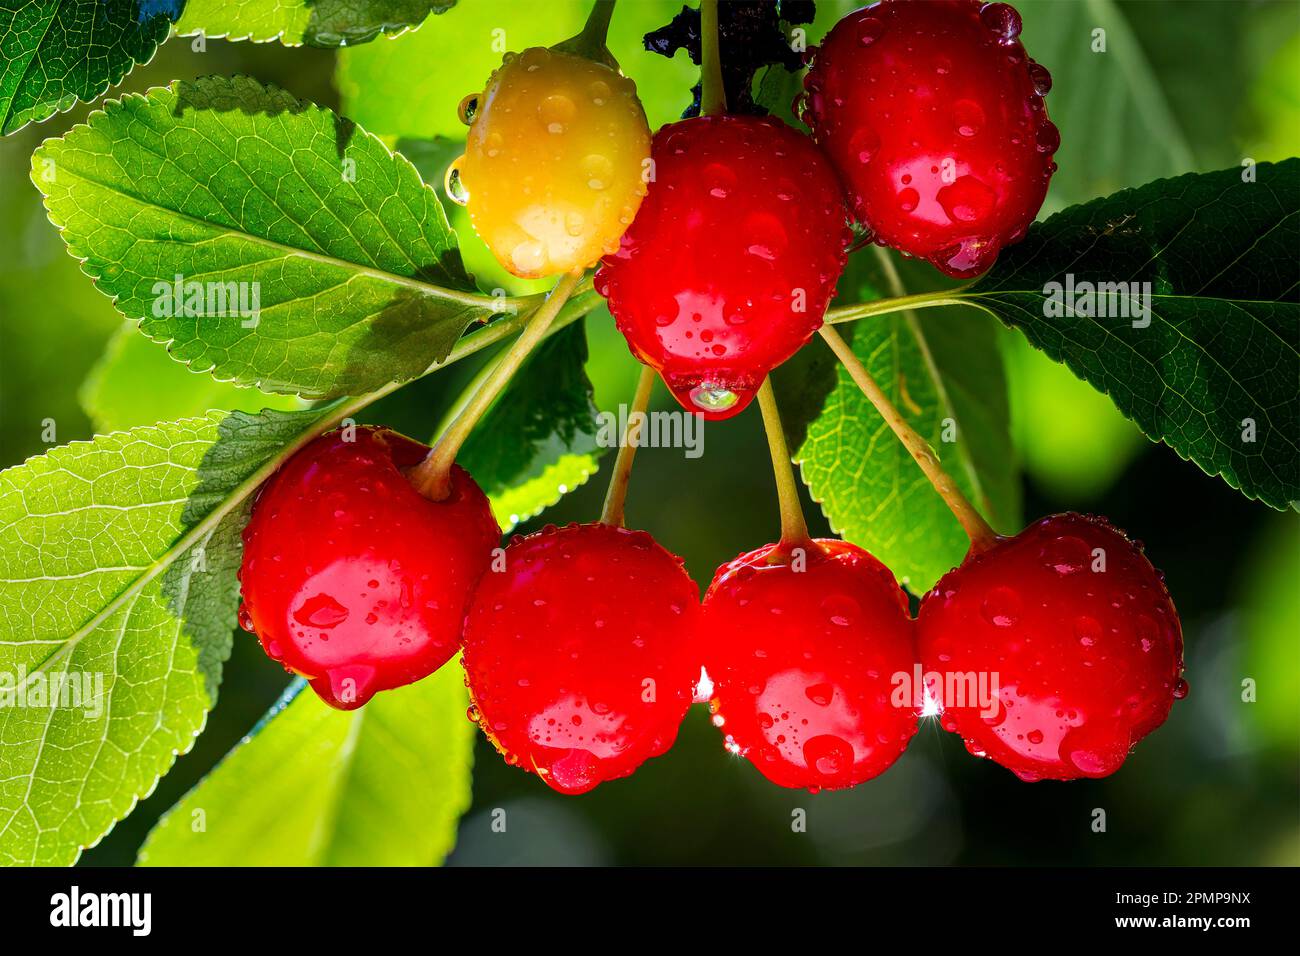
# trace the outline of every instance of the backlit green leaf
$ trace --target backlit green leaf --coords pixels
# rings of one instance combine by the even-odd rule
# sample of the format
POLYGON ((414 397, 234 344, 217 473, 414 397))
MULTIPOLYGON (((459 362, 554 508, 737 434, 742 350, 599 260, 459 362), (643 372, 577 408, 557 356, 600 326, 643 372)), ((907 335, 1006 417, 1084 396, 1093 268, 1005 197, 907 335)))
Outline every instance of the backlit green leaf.
POLYGON ((139 866, 428 866, 440 864, 454 844, 458 819, 469 806, 474 726, 466 717, 468 699, 459 662, 453 660, 432 676, 416 684, 383 693, 359 710, 346 712, 330 709, 299 680, 259 726, 157 824, 139 853, 139 866))
POLYGON ((47 141, 33 157, 33 177, 71 252, 125 315, 192 369, 270 391, 320 398, 354 394, 418 375, 446 356, 469 322, 512 308, 511 302, 477 294, 462 266, 456 242, 434 193, 408 162, 356 126, 328 111, 246 78, 211 77, 116 101, 61 139, 47 141))
POLYGON ((176 30, 183 35, 201 33, 208 37, 260 42, 278 40, 285 46, 307 45, 330 48, 368 42, 383 34, 393 35, 418 26, 431 14, 441 13, 450 8, 457 0, 190 0, 176 30))
POLYGON ((316 423, 321 413, 214 414, 139 428, 61 447, 0 474, 0 803, 0 863, 67 865, 127 813, 191 744, 215 699, 235 620, 243 504, 271 463, 316 423))

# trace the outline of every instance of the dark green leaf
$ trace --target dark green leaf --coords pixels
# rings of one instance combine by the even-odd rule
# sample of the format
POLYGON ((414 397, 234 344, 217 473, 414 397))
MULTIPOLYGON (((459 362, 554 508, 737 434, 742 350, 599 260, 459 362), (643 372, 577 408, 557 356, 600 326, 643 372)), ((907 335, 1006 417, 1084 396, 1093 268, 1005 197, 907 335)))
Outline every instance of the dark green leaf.
POLYGON ((0 0, 0 120, 0 132, 5 135, 83 102, 92 101, 118 82, 138 63, 147 62, 168 35, 173 22, 179 17, 185 0, 108 0, 0 0))
POLYGON ((1163 180, 1068 209, 1033 227, 1023 242, 1004 251, 992 271, 960 294, 1025 333, 1031 343, 1103 392, 1152 439, 1158 440, 1249 496, 1283 509, 1300 498, 1300 273, 1295 262, 1300 243, 1300 159, 1163 180), (1049 298, 1049 282, 1066 287, 1063 303, 1049 298), (1142 293, 1149 282, 1149 313, 1129 295, 1142 293), (1100 283, 1121 284, 1113 297, 1100 283))
POLYGON ((539 512, 585 481, 597 468, 601 450, 597 442, 597 410, 592 400, 592 387, 584 368, 588 354, 584 324, 578 321, 545 340, 512 379, 508 387, 477 426, 457 457, 492 500, 495 516, 505 531, 539 512))

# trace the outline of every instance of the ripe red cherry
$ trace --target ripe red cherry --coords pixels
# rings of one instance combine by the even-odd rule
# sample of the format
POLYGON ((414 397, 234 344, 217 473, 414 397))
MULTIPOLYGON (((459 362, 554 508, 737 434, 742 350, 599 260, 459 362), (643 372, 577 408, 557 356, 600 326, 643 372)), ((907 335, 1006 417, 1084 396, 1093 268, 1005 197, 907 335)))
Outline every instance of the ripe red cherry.
POLYGON ((705 116, 663 126, 652 140, 653 177, 647 195, 616 253, 606 256, 595 280, 636 358, 657 370, 684 407, 712 419, 728 418, 746 407, 769 371, 793 355, 817 329, 844 264, 850 235, 841 187, 827 161, 807 138, 775 120, 743 116, 705 116))
POLYGON ((1101 518, 1066 513, 1043 519, 949 572, 923 600, 918 621, 919 652, 931 705, 941 708, 943 726, 962 735, 970 752, 988 757, 1027 780, 1103 777, 1119 769, 1135 743, 1164 722, 1175 699, 1185 695, 1180 622, 1161 577, 1134 542, 1101 518), (973 689, 981 682, 988 692, 982 701, 973 689))
POLYGON ((568 795, 586 792, 601 783, 629 775, 646 760, 664 753, 672 744, 692 699, 701 664, 692 656, 699 615, 699 590, 677 559, 646 534, 603 524, 570 525, 515 538, 505 552, 503 569, 486 573, 477 591, 466 624, 463 660, 472 701, 470 714, 509 763, 539 775, 551 787, 568 795))
POLYGON ((711 704, 715 722, 726 736, 726 749, 748 758, 766 778, 782 786, 814 790, 850 787, 881 774, 902 754, 918 727, 918 694, 909 690, 915 659, 907 600, 891 572, 865 550, 839 540, 820 540, 806 550, 805 565, 796 564, 797 554, 774 544, 743 555, 719 569, 705 598, 706 671, 713 684, 711 704))
POLYGON ((365 704, 377 691, 405 685, 431 674, 455 654, 472 589, 487 567, 501 534, 484 494, 466 472, 453 466, 451 496, 437 503, 424 498, 409 484, 402 470, 420 462, 430 449, 389 429, 362 427, 323 434, 290 458, 261 489, 243 535, 241 626, 256 633, 268 656, 308 679, 316 693, 329 705, 350 711, 365 704))
POLYGON ((1028 57, 1019 40, 1020 16, 1009 4, 959 0, 884 0, 843 18, 826 37, 806 78, 805 118, 846 184, 855 218, 870 229, 877 241, 930 262, 950 276, 971 277, 989 268, 1002 247, 1020 240, 1042 205, 1055 164, 1052 160, 1060 135, 1047 116, 1043 98, 1052 85, 1048 71, 1028 57))

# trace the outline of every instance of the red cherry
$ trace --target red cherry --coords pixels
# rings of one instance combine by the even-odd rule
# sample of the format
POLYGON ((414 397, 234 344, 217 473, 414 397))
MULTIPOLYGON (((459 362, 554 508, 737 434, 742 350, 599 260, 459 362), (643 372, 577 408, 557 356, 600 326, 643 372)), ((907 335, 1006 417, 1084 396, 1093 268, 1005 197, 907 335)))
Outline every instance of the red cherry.
POLYGON ((473 703, 470 713, 508 763, 538 774, 552 789, 571 794, 586 792, 601 783, 629 775, 646 760, 664 753, 672 744, 691 701, 700 666, 691 656, 699 619, 699 590, 676 557, 657 544, 649 534, 602 524, 570 525, 515 538, 505 552, 504 569, 484 575, 467 618, 462 658, 473 703))
POLYGON ((637 359, 657 370, 682 405, 713 420, 738 414, 751 400, 768 372, 794 354, 816 331, 845 262, 850 233, 841 188, 830 166, 807 137, 772 119, 743 116, 705 116, 663 126, 652 140, 652 177, 648 193, 617 252, 605 257, 595 280, 637 359))
POLYGON ((805 118, 846 184, 855 217, 872 231, 879 242, 929 261, 949 276, 970 277, 990 267, 1001 248, 1020 239, 1042 205, 1055 164, 1051 158, 1059 145, 1058 129, 1048 119, 1043 97, 1052 86, 1048 71, 1028 57, 1018 38, 1022 21, 1011 5, 973 0, 885 0, 846 16, 827 35, 806 78, 805 118))
POLYGON ((1070 513, 1048 517, 970 559, 943 577, 923 600, 918 621, 919 656, 926 673, 927 697, 941 710, 943 727, 961 734, 972 753, 990 758, 1027 780, 1103 777, 1119 769, 1135 743, 1164 722, 1175 699, 1185 695, 1180 622, 1162 578, 1135 543, 1102 519, 1070 513))
POLYGON ((315 692, 329 705, 349 711, 365 704, 377 691, 405 685, 431 674, 456 652, 471 591, 487 567, 501 534, 484 493, 464 470, 453 466, 451 496, 437 503, 424 498, 409 483, 401 470, 420 462, 430 449, 387 428, 359 427, 350 441, 348 429, 324 434, 293 455, 261 489, 243 535, 241 626, 256 633, 268 656, 309 679, 315 692))
POLYGON ((715 723, 725 732, 727 749, 746 757, 771 781, 782 786, 814 790, 850 787, 881 774, 902 754, 918 727, 918 696, 910 688, 915 659, 907 600, 891 572, 865 550, 839 540, 818 540, 799 564, 796 553, 773 544, 743 555, 719 569, 705 598, 706 672, 713 685, 711 705, 715 723))

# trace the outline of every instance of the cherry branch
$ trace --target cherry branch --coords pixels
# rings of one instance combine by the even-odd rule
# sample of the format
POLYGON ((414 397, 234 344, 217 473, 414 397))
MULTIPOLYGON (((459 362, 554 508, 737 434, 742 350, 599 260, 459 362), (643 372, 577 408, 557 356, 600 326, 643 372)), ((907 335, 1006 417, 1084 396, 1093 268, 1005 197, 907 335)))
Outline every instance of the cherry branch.
POLYGON ((433 501, 443 500, 450 491, 450 471, 458 452, 475 426, 534 348, 543 338, 564 305, 582 281, 582 273, 574 272, 561 278, 546 300, 534 313, 518 337, 456 418, 441 435, 427 457, 407 473, 412 485, 423 495, 433 501))
POLYGON ((884 393, 857 356, 839 333, 825 324, 819 332, 863 393, 877 410, 920 467, 937 492, 953 513, 971 540, 971 552, 983 551, 996 542, 997 535, 940 465, 938 458, 924 438, 913 429, 884 393))

